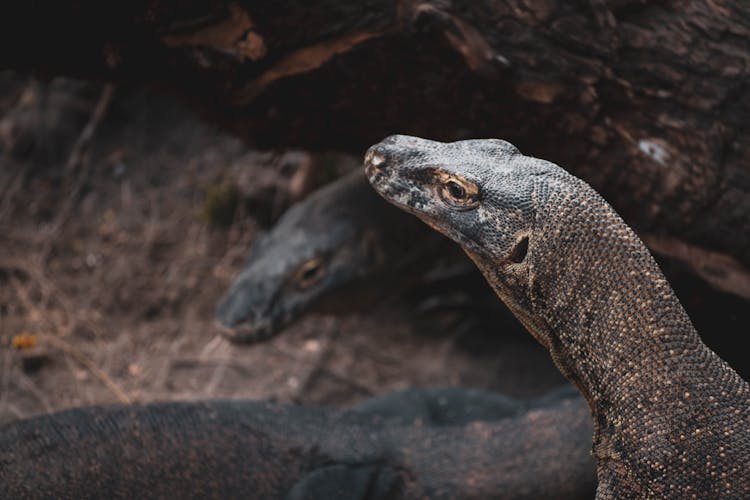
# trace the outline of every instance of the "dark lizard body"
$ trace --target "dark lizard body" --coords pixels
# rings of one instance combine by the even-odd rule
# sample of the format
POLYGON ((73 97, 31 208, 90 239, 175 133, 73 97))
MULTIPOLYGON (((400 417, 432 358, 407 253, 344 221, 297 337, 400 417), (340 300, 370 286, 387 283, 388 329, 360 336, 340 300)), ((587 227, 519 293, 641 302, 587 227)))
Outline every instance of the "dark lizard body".
POLYGON ((359 170, 317 191, 288 210, 270 232, 254 243, 243 269, 217 307, 216 317, 228 338, 236 342, 263 340, 272 336, 304 313, 313 310, 341 310, 358 296, 358 301, 369 302, 370 297, 382 296, 381 289, 389 289, 392 280, 402 283, 432 262, 424 257, 435 252, 445 239, 413 220, 405 219, 402 212, 384 203, 370 187, 359 170))
POLYGON ((549 350, 559 370, 577 386, 590 405, 595 425, 594 446, 599 482, 597 497, 750 498, 750 389, 746 382, 702 342, 691 322, 645 245, 610 207, 589 185, 550 162, 524 156, 504 140, 481 140, 441 143, 408 136, 392 136, 368 150, 365 161, 369 181, 382 196, 459 243, 480 269, 496 292, 539 342, 549 350))
POLYGON ((348 498, 586 498, 594 492, 594 465, 589 454, 591 424, 585 402, 564 392, 532 404, 530 410, 517 401, 480 391, 430 389, 408 391, 375 400, 349 411, 258 402, 222 401, 83 408, 23 421, 0 428, 0 498, 348 498), (463 411, 455 405, 469 406, 474 410, 463 411))

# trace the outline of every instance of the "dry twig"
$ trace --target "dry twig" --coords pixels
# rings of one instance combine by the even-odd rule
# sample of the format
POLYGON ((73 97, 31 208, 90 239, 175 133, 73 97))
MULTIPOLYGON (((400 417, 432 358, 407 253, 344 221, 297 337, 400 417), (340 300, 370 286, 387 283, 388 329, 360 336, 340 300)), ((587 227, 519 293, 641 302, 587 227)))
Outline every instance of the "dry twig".
POLYGON ((114 84, 106 84, 103 89, 97 102, 93 110, 89 120, 82 130, 72 149, 65 166, 64 170, 66 174, 72 173, 79 165, 83 165, 85 152, 89 145, 111 102, 114 91, 114 84))
POLYGON ((88 357, 69 343, 56 336, 43 334, 42 339, 72 357, 86 368, 110 390, 121 403, 130 404, 131 400, 129 397, 109 375, 102 370, 88 357))
POLYGON ((72 149, 64 168, 65 174, 71 174, 81 166, 72 189, 49 229, 40 256, 41 268, 45 268, 54 241, 57 237, 62 227, 70 216, 77 202, 83 188, 91 174, 93 164, 85 161, 85 153, 95 132, 102 120, 111 102, 114 90, 113 84, 107 84, 103 89, 88 122, 82 131, 72 149))
POLYGON ((47 398, 44 394, 29 377, 21 373, 17 373, 14 377, 17 383, 37 400, 44 408, 46 413, 52 413, 54 410, 47 398))
MULTIPOLYGON (((7 184, 0 193, 0 222, 7 216, 11 214, 12 207, 12 203, 15 199, 17 194, 22 188, 33 163, 29 162, 25 163, 22 167, 13 162, 6 167, 16 172, 15 175, 12 175, 7 184)), ((6 161, 11 162, 10 158, 5 158, 6 161)))

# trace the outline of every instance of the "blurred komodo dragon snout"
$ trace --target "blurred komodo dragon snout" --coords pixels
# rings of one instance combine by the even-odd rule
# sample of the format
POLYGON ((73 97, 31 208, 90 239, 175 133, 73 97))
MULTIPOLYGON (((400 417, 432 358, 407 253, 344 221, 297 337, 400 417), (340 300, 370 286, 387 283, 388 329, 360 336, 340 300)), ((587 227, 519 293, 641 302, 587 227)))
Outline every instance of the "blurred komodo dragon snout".
POLYGON ((250 342, 263 340, 272 336, 274 332, 274 316, 271 310, 271 304, 265 299, 263 291, 256 288, 240 277, 233 285, 217 306, 215 316, 217 324, 224 336, 234 342, 250 342))

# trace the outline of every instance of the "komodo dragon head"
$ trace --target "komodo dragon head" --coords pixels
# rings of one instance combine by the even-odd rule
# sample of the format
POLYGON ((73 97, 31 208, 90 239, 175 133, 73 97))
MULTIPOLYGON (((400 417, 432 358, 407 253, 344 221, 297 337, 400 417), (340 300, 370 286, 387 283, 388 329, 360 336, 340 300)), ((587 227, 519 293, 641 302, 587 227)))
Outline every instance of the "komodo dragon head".
POLYGON ((304 313, 320 310, 340 310, 365 299, 363 289, 377 296, 388 276, 401 271, 430 247, 416 244, 411 252, 409 244, 418 234, 430 239, 432 231, 424 231, 418 221, 404 220, 402 212, 383 202, 370 188, 360 170, 323 188, 288 210, 270 232, 262 236, 253 244, 245 265, 216 309, 216 317, 227 337, 234 342, 251 342, 270 338, 304 313))
POLYGON ((533 234, 535 219, 534 198, 540 195, 536 190, 540 185, 555 184, 561 176, 572 178, 560 168, 546 162, 525 157, 510 143, 500 140, 469 140, 451 143, 442 143, 409 136, 395 135, 370 148, 365 157, 366 173, 371 184, 382 196, 397 206, 414 214, 430 226, 457 242, 475 262, 496 291, 525 325, 545 346, 549 346, 547 334, 532 316, 533 303, 531 290, 534 252, 538 235, 533 234))

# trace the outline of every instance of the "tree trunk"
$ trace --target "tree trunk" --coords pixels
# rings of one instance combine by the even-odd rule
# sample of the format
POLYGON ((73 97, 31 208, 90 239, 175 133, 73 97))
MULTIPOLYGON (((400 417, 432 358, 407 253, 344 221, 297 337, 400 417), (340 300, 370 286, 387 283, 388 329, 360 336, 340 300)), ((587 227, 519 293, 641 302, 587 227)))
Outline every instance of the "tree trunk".
POLYGON ((346 150, 361 153, 367 146, 395 132, 446 140, 488 136, 507 138, 527 153, 550 159, 590 182, 615 206, 657 252, 683 259, 713 284, 750 298, 750 135, 746 132, 750 111, 750 3, 727 0, 504 0, 406 0, 312 1, 124 0, 40 0, 15 12, 3 9, 12 43, 3 44, 0 66, 37 72, 159 84, 188 98, 202 113, 257 146, 346 150))

